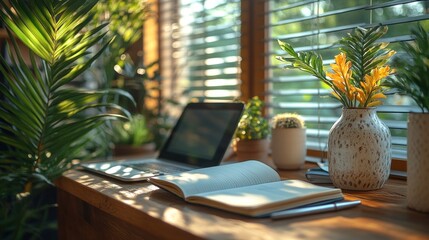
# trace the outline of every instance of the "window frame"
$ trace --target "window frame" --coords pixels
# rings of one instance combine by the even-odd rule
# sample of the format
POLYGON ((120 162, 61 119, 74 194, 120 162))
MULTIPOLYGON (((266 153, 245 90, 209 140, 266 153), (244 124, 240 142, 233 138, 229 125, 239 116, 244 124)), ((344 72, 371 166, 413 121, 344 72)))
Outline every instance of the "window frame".
MULTIPOLYGON (((268 8, 268 1, 262 0, 241 0, 241 40, 240 38, 241 47, 240 54, 241 60, 240 64, 241 68, 241 83, 240 87, 241 95, 241 100, 246 101, 253 96, 258 96, 263 99, 268 103, 269 99, 267 95, 268 89, 268 84, 265 80, 267 77, 267 71, 266 67, 268 62, 268 44, 265 39, 269 36, 266 27, 269 18, 266 13, 268 8)), ((144 35, 143 48, 145 56, 143 60, 152 59, 148 56, 160 57, 160 46, 162 46, 160 35, 160 17, 163 13, 158 11, 159 7, 159 0, 148 0, 157 6, 155 14, 158 16, 156 21, 147 21, 145 25, 150 25, 150 31, 145 30, 144 35), (146 48, 149 42, 154 40, 158 43, 149 49, 146 48)), ((327 152, 322 150, 307 149, 307 156, 312 159, 326 159, 327 152)), ((400 159, 392 158, 391 170, 406 171, 406 159, 400 159)), ((161 60, 160 62, 160 70, 163 66, 161 60)), ((177 2, 177 0, 172 0, 172 2, 177 2)))

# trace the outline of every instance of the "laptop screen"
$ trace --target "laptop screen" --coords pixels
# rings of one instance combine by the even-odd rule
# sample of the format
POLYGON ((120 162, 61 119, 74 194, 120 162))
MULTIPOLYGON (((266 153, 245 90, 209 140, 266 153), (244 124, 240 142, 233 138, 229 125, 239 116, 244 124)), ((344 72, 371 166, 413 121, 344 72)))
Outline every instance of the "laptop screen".
POLYGON ((191 103, 186 106, 166 142, 160 152, 159 158, 184 163, 191 165, 202 167, 214 166, 219 164, 233 136, 239 121, 244 107, 242 103, 191 103))

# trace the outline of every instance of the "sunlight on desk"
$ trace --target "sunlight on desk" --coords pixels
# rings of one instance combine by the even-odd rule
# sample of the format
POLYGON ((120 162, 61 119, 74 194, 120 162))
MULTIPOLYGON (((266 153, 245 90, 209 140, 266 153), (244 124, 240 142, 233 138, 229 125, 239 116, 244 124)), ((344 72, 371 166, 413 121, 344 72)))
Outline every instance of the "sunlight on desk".
POLYGON ((186 220, 183 214, 177 209, 170 207, 166 209, 165 209, 163 213, 162 217, 165 221, 173 223, 184 223, 186 220))
MULTIPOLYGON (((162 190, 147 182, 133 183, 125 183, 87 172, 74 170, 67 173, 56 183, 59 190, 59 223, 60 239, 86 239, 92 235, 96 239, 108 238, 113 239, 141 239, 145 236, 150 239, 292 239, 328 239, 332 240, 347 239, 363 239, 367 240, 392 239, 429 239, 429 229, 426 225, 429 221, 429 215, 412 211, 406 208, 404 193, 406 182, 390 179, 383 189, 371 192, 346 192, 346 200, 362 199, 362 205, 352 209, 335 212, 311 215, 296 218, 273 221, 268 218, 250 218, 203 206, 187 203, 182 199, 162 190)), ((305 179, 305 170, 281 173, 283 178, 305 179)), ((257 197, 251 200, 259 201, 257 197)))

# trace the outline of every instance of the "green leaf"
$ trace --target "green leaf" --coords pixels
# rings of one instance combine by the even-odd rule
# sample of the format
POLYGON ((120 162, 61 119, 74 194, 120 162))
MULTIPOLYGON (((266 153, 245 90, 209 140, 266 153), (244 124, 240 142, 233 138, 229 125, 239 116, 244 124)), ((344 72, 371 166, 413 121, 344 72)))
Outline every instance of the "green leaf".
MULTIPOLYGON (((92 9, 98 1, 94 0, 41 0, 35 1, 12 0, 1 2, 0 18, 7 29, 15 52, 7 52, 11 61, 7 61, 0 55, 0 71, 4 79, 0 84, 2 99, 0 103, 0 142, 2 146, 0 153, 1 196, 15 196, 24 190, 24 184, 38 182, 50 183, 63 172, 70 168, 72 159, 82 156, 82 151, 90 139, 85 136, 107 121, 127 118, 130 114, 126 109, 106 100, 112 99, 112 95, 132 99, 131 95, 120 90, 86 91, 67 85, 92 64, 108 46, 111 40, 105 38, 106 32, 105 24, 94 27, 87 26, 93 16, 92 9), (15 38, 19 39, 31 51, 30 58, 31 65, 27 66, 16 42, 15 38), (92 53, 93 46, 101 42, 105 42, 99 51, 92 53), (16 183, 14 187, 7 187, 3 180, 16 183), (13 11, 5 3, 11 3, 13 11), (113 109, 115 114, 105 112, 113 109)), ((23 224, 18 224, 22 229, 26 229, 23 224)))

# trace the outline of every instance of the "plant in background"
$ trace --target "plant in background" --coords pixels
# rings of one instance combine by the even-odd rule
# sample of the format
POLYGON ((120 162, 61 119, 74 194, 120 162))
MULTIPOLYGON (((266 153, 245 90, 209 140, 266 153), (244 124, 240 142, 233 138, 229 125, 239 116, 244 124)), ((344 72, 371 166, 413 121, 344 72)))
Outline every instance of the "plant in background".
POLYGON ((269 133, 269 128, 268 121, 264 118, 262 113, 264 104, 262 100, 261 100, 256 96, 249 100, 245 107, 243 114, 237 128, 235 136, 239 139, 243 140, 247 139, 248 140, 264 139, 268 137, 269 133))
MULTIPOLYGON (((134 98, 137 104, 137 108, 131 113, 143 114, 149 118, 156 117, 157 108, 153 106, 157 106, 159 102, 159 88, 160 82, 159 65, 158 60, 145 65, 140 61, 136 64, 128 54, 123 54, 119 62, 115 67, 115 70, 118 76, 113 82, 112 87, 122 89, 130 93, 134 98)), ((122 103, 126 105, 126 102, 122 103)), ((130 106, 131 109, 134 106, 130 106)))
POLYGON ((136 64, 128 54, 123 54, 115 69, 118 76, 113 82, 113 87, 127 91, 134 97, 137 108, 131 105, 130 101, 121 101, 119 102, 121 106, 128 106, 131 113, 144 116, 147 130, 150 134, 157 148, 162 146, 172 125, 168 111, 162 111, 163 106, 167 103, 173 105, 180 105, 175 99, 161 99, 160 96, 161 77, 159 71, 159 61, 155 61, 145 65, 140 61, 136 64))
MULTIPOLYGON (((103 88, 117 88, 128 92, 134 97, 136 104, 132 106, 129 101, 122 101, 115 99, 116 103, 122 106, 126 106, 130 110, 132 114, 143 114, 146 119, 146 125, 156 139, 157 146, 160 146, 162 136, 160 126, 158 122, 161 117, 161 105, 159 95, 160 79, 158 62, 156 61, 143 65, 143 55, 142 51, 131 51, 135 48, 139 49, 143 45, 142 41, 143 27, 147 19, 154 16, 152 9, 152 3, 148 0, 129 0, 125 1, 107 0, 99 0, 99 3, 93 8, 94 18, 91 24, 95 26, 101 21, 109 21, 107 36, 113 39, 112 43, 103 51, 103 53, 90 70, 86 72, 85 79, 89 81, 99 80, 98 84, 103 88)), ((111 146, 112 139, 108 134, 99 140, 111 146)), ((109 149, 106 149, 105 154, 109 154, 109 149)))
POLYGON ((147 0, 129 0, 125 1, 107 0, 100 0, 98 4, 92 9, 94 16, 91 24, 97 26, 100 22, 109 21, 107 36, 113 40, 103 52, 98 63, 98 69, 104 73, 104 85, 108 88, 112 86, 112 81, 116 78, 115 67, 121 59, 121 57, 129 47, 140 39, 142 35, 142 31, 145 21, 151 14, 150 5, 147 0))
POLYGON ((137 115, 133 115, 129 121, 122 122, 116 121, 118 122, 113 123, 113 141, 115 144, 124 145, 139 146, 143 144, 148 143, 153 141, 153 136, 150 130, 147 125, 146 117, 140 114, 135 114, 137 115))
POLYGON ((369 29, 359 28, 355 29, 352 33, 342 39, 339 43, 343 46, 340 49, 341 53, 335 56, 335 63, 331 64, 332 72, 325 72, 323 65, 323 60, 321 56, 314 52, 303 52, 297 53, 290 44, 279 40, 279 46, 290 55, 286 57, 278 56, 277 59, 290 64, 285 68, 296 68, 313 75, 328 85, 333 90, 332 95, 340 101, 345 108, 360 108, 373 107, 382 104, 380 99, 385 98, 384 89, 381 84, 382 80, 389 75, 394 72, 386 63, 395 52, 387 48, 389 43, 377 42, 388 30, 387 26, 378 26, 369 29))
POLYGON ((283 114, 278 114, 273 117, 272 120, 272 127, 273 129, 282 128, 304 128, 305 126, 305 122, 302 116, 298 114, 294 113, 281 113, 283 114))
POLYGON ((385 84, 388 87, 397 89, 401 94, 405 94, 411 97, 421 109, 423 113, 429 111, 429 66, 429 39, 428 34, 421 25, 420 25, 411 31, 414 36, 414 41, 409 43, 402 42, 401 45, 405 55, 394 59, 393 64, 397 69, 397 73, 395 75, 388 78, 385 84))
POLYGON ((0 109, 0 234, 2 239, 38 238, 45 227, 53 226, 43 222, 47 215, 46 210, 52 207, 42 200, 47 186, 53 186, 52 182, 64 172, 72 167, 72 160, 86 158, 82 151, 91 139, 87 135, 107 121, 123 118, 129 113, 120 106, 101 99, 110 96, 125 96, 132 99, 129 94, 121 90, 109 90, 97 91, 73 88, 68 84, 89 67, 108 45, 109 41, 101 47, 100 51, 88 58, 91 48, 105 37, 104 24, 91 28, 86 26, 92 18, 91 9, 97 4, 98 0, 42 0, 36 1, 10 0, 1 2, 0 18, 7 28, 13 48, 7 52, 8 60, 0 58, 0 71, 3 76, 0 86, 1 98, 0 109), (15 36, 30 49, 30 66, 26 65, 15 36), (118 113, 114 114, 107 112, 113 109, 118 113))

